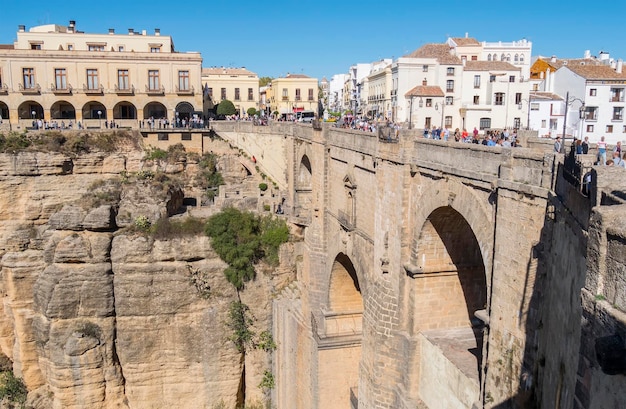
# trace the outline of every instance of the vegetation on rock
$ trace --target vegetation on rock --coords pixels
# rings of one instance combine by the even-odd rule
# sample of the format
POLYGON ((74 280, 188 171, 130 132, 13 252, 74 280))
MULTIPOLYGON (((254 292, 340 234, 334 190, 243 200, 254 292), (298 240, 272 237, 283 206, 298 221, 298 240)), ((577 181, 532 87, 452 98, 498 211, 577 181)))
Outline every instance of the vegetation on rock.
POLYGON ((274 218, 270 216, 259 217, 250 212, 243 212, 234 208, 227 208, 207 220, 206 233, 212 240, 212 246, 222 260, 228 264, 225 274, 229 282, 239 290, 244 287, 244 283, 252 280, 255 276, 254 264, 264 258, 270 264, 275 266, 278 262, 278 250, 280 245, 288 240, 289 230, 284 220, 274 218))
POLYGON ((93 133, 71 131, 73 132, 50 131, 31 133, 24 132, 20 133, 12 131, 7 133, 0 133, 0 152, 7 152, 12 153, 24 151, 55 152, 67 154, 77 154, 86 153, 94 151, 111 153, 119 150, 121 146, 131 144, 136 146, 137 142, 133 137, 131 133, 124 131, 117 131, 93 133))
POLYGON ((218 186, 223 185, 224 181, 221 173, 217 171, 217 155, 210 153, 203 154, 198 163, 200 169, 196 175, 195 182, 200 188, 204 189, 211 200, 213 199, 217 191, 218 186))
POLYGON ((26 401, 28 391, 21 378, 16 378, 12 371, 4 371, 0 373, 0 400, 8 400, 12 405, 10 407, 15 407, 13 405, 17 404, 19 408, 23 408, 26 401))

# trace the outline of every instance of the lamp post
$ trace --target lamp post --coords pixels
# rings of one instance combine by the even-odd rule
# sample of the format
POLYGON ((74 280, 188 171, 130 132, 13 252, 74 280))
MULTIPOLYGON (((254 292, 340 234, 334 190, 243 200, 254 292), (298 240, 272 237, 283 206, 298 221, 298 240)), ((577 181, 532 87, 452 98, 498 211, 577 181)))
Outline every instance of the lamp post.
POLYGON ((33 121, 33 128, 34 126, 37 130, 38 128, 37 124, 35 120, 36 111, 34 110, 32 110, 31 113, 33 121))
MULTIPOLYGON (((572 97, 571 100, 569 96, 569 91, 567 91, 565 101, 564 121, 563 128, 563 142, 561 148, 561 152, 565 151, 564 146, 565 148, 566 137, 567 119, 568 109, 569 105, 576 101, 582 102, 581 103, 581 108, 585 107, 584 106, 584 101, 576 97, 572 97)), ((579 115, 582 115, 582 113, 579 109, 579 115)))
POLYGON ((99 110, 97 112, 99 119, 99 128, 101 128, 101 116, 102 112, 103 111, 99 110))
POLYGON ((412 129, 412 115, 413 107, 412 109, 413 101, 414 96, 412 95, 411 94, 410 101, 409 119, 408 129, 412 129))

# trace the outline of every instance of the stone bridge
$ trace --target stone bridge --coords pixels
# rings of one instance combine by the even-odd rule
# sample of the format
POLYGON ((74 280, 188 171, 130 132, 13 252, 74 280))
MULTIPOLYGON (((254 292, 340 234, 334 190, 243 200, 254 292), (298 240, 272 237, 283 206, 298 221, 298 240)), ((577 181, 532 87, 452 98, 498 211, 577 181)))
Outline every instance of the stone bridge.
POLYGON ((580 370, 577 360, 581 344, 581 288, 585 285, 587 244, 586 230, 593 202, 578 191, 564 186, 562 194, 555 194, 561 164, 550 146, 530 138, 524 144, 527 148, 508 149, 419 138, 420 132, 402 131, 397 138, 387 138, 383 132, 369 133, 328 127, 276 124, 265 128, 250 123, 221 122, 213 124, 213 131, 256 158, 263 171, 287 192, 283 204, 289 219, 303 229, 302 260, 298 263, 298 278, 274 300, 274 333, 279 347, 275 355, 276 388, 272 399, 280 409, 531 407, 536 401, 554 407, 570 408, 579 392, 580 370), (563 291, 563 304, 548 312, 544 305, 546 299, 560 303, 558 291, 548 293, 550 285, 572 284, 563 291), (554 238, 556 224, 568 238, 554 238), (544 328, 551 321, 555 330, 544 328), (555 349, 554 341, 564 343, 555 349))

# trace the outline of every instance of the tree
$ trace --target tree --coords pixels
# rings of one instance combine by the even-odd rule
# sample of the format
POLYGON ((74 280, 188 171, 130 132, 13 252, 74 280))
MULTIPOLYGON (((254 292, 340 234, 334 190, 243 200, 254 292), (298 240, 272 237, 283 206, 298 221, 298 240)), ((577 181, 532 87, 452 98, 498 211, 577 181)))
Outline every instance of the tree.
POLYGON ((234 105, 231 101, 224 99, 217 107, 217 115, 233 115, 237 113, 237 110, 234 105))
POLYGON ((262 87, 267 85, 271 83, 273 79, 272 77, 260 77, 259 80, 259 86, 262 87))
POLYGON ((252 116, 250 117, 257 115, 257 110, 253 107, 249 107, 251 108, 248 108, 247 112, 248 116, 252 116))

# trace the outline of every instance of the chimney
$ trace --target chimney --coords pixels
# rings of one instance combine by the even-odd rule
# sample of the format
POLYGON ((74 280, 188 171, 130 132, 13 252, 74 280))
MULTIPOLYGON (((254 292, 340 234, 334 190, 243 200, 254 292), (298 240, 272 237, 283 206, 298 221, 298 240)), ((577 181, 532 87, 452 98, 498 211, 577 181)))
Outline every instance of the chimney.
POLYGON ((134 35, 134 29, 130 28, 128 30, 128 34, 130 35, 134 35))
POLYGON ((584 54, 584 58, 586 59, 590 59, 591 57, 590 50, 585 50, 584 54))
POLYGON ((18 32, 25 32, 25 25, 19 25, 18 28, 18 32))
POLYGON ((160 28, 155 28, 155 32, 154 35, 156 36, 160 36, 160 28))
POLYGON ((557 59, 555 55, 552 56, 550 61, 553 63, 554 63, 558 60, 557 59))
POLYGON ((465 34, 465 38, 468 38, 469 35, 467 31, 465 34))
POLYGON ((144 30, 142 30, 142 34, 144 37, 147 33, 147 32, 144 28, 144 30))
POLYGON ((622 59, 618 59, 617 61, 616 72, 620 74, 622 73, 623 67, 623 61, 622 59))
POLYGON ((75 20, 70 20, 69 23, 68 30, 66 30, 70 33, 74 33, 75 31, 75 27, 76 23, 75 20))
POLYGON ((113 35, 115 32, 116 31, 112 28, 108 28, 110 29, 108 31, 110 35, 113 35))

